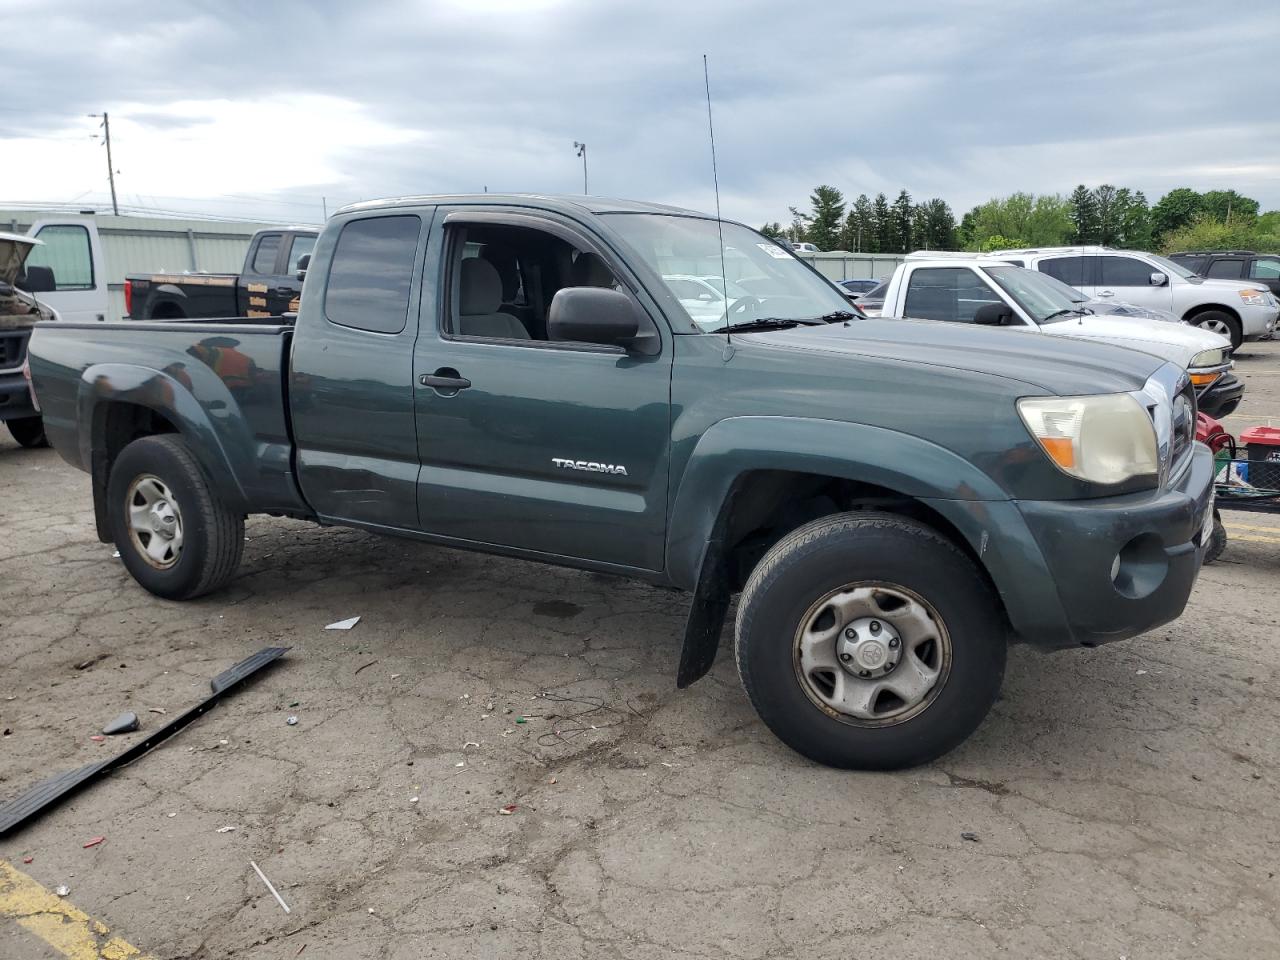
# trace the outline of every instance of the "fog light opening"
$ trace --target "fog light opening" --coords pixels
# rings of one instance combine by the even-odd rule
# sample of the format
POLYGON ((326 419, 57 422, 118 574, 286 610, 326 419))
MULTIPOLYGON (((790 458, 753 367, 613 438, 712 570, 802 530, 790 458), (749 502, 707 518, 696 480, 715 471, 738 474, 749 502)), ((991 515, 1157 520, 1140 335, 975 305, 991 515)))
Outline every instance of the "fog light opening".
POLYGON ((1155 533, 1144 533, 1130 540, 1118 553, 1112 563, 1111 577, 1114 587, 1122 596, 1132 599, 1140 599, 1153 593, 1163 583, 1168 571, 1168 557, 1160 539, 1155 533))

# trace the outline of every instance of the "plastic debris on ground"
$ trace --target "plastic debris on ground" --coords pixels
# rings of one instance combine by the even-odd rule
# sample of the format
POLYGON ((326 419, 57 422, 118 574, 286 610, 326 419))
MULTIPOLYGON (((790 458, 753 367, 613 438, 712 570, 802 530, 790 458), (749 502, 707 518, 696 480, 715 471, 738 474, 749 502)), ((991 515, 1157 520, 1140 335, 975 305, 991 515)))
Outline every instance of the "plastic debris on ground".
POLYGON ((325 628, 327 630, 351 630, 360 620, 361 616, 356 616, 347 619, 328 624, 325 628))
POLYGON ((124 712, 115 718, 102 729, 102 733, 106 735, 116 735, 135 731, 140 727, 140 722, 136 713, 130 712, 124 712))
POLYGON ((105 736, 101 735, 92 735, 89 739, 94 742, 100 743, 105 742, 105 736))
POLYGON ((498 812, 499 814, 508 816, 513 814, 519 807, 515 804, 509 804, 500 808, 498 812))
POLYGON ((298 717, 295 715, 290 715, 286 720, 287 725, 297 725, 298 721, 298 717))
POLYGON ((70 894, 70 889, 67 885, 63 884, 56 887, 54 892, 57 896, 65 898, 70 894))
POLYGON ((251 860, 250 864, 257 875, 266 886, 286 914, 292 913, 288 905, 257 864, 251 860))
POLYGON ((91 839, 83 844, 83 848, 86 849, 97 846, 103 843, 105 840, 105 836, 99 836, 91 839))
POLYGON ((964 840, 974 842, 978 842, 979 839, 977 833, 967 831, 961 833, 961 838, 964 840))
POLYGON ((22 862, 25 864, 31 864, 34 858, 30 856, 22 857, 22 862))
POLYGON ((233 825, 229 825, 218 828, 216 832, 220 834, 228 833, 236 830, 236 827, 233 825))

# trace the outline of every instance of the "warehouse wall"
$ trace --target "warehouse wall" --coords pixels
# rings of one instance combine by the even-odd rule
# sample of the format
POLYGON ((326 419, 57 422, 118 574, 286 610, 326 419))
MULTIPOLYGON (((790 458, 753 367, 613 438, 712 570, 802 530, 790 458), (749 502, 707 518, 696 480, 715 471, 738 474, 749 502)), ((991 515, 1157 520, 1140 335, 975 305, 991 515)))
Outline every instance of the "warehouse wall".
POLYGON ((34 222, 44 219, 59 220, 91 220, 96 223, 102 244, 110 300, 108 319, 119 319, 124 316, 123 283, 126 275, 162 272, 239 272, 251 237, 256 230, 271 225, 255 222, 229 222, 198 219, 175 219, 95 214, 75 215, 64 210, 0 209, 0 230, 24 234, 34 222))

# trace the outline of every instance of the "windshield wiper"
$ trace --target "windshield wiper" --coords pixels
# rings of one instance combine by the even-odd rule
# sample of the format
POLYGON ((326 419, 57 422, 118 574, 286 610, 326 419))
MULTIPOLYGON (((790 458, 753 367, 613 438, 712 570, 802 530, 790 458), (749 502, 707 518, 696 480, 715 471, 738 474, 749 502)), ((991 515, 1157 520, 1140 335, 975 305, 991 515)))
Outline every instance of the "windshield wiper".
POLYGON ((818 317, 817 319, 826 323, 832 323, 851 320, 857 318, 857 314, 851 311, 839 310, 818 317))
POLYGON ((731 331, 738 331, 747 332, 757 330, 788 329, 796 326, 807 325, 813 326, 826 324, 822 319, 800 318, 788 318, 768 317, 766 318, 756 318, 730 324, 727 329, 731 331))
POLYGON ((1086 315, 1088 311, 1077 308, 1064 308, 1053 312, 1042 319, 1040 323, 1046 323, 1051 321, 1058 317, 1066 315, 1086 315))

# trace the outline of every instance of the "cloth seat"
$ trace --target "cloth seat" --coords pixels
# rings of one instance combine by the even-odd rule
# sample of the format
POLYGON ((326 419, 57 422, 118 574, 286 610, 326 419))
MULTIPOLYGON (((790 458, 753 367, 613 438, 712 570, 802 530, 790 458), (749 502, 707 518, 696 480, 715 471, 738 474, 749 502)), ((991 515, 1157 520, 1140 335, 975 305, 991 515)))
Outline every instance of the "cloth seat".
POLYGON ((459 284, 459 310, 457 333, 464 336, 506 339, 530 339, 529 333, 521 321, 513 315, 500 311, 503 293, 503 284, 497 269, 488 260, 469 258, 461 261, 459 284))

